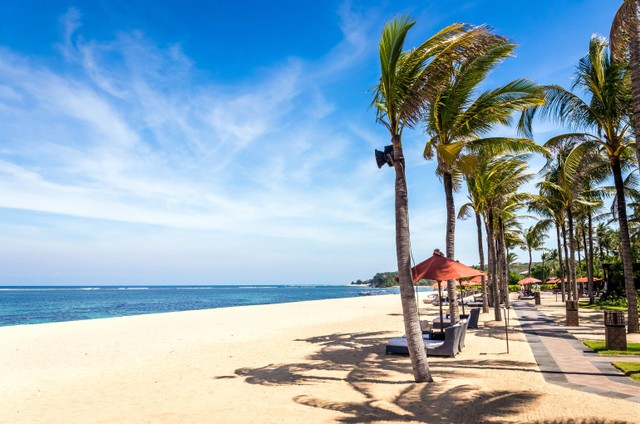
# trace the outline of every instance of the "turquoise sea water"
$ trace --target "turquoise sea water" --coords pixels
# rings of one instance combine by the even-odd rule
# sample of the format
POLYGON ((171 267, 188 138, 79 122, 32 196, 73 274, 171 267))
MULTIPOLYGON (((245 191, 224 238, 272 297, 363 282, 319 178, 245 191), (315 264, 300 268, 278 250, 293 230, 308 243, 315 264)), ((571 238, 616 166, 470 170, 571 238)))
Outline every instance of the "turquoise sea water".
POLYGON ((6 326, 90 319, 156 313, 250 305, 281 303, 325 299, 355 297, 366 291, 372 294, 398 293, 397 289, 385 290, 366 287, 340 286, 241 286, 218 285, 214 286, 141 286, 45 287, 0 287, 0 326, 6 326))

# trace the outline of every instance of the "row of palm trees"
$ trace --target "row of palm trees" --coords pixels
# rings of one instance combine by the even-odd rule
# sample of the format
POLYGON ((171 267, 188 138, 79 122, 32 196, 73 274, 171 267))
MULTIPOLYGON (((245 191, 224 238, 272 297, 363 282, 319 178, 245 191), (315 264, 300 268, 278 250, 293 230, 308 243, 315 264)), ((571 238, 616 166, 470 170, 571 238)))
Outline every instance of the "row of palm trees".
MULTIPOLYGON (((414 49, 403 49, 407 33, 416 23, 408 16, 397 17, 384 26, 379 44, 381 75, 379 83, 374 89, 374 105, 378 121, 388 129, 392 141, 396 200, 395 205, 397 262, 405 329, 415 380, 421 382, 432 381, 424 348, 412 283, 407 187, 402 142, 403 129, 423 125, 427 138, 424 151, 425 159, 437 158, 437 173, 443 182, 447 210, 446 255, 455 258, 455 232, 456 212, 453 193, 466 185, 469 202, 460 209, 458 216, 474 215, 477 223, 480 266, 484 269, 483 225, 486 236, 488 282, 483 281, 484 310, 488 311, 488 297, 492 299, 495 320, 501 320, 501 304, 508 306, 509 249, 513 248, 519 208, 528 203, 530 210, 546 218, 530 231, 532 237, 555 225, 558 242, 558 254, 568 259, 566 269, 571 286, 570 297, 576 300, 574 226, 577 214, 588 216, 590 237, 592 213, 602 202, 593 188, 612 174, 615 185, 620 241, 629 309, 629 332, 638 332, 638 323, 622 169, 627 165, 633 119, 628 61, 624 46, 638 34, 636 21, 619 11, 618 20, 627 20, 615 50, 620 56, 612 56, 603 37, 592 37, 589 53, 579 64, 573 88, 584 88, 591 97, 587 102, 561 86, 539 86, 528 79, 518 79, 478 94, 478 87, 495 67, 512 54, 516 46, 484 26, 453 24, 443 29, 414 49), (543 147, 533 142, 532 123, 535 116, 557 121, 573 132, 552 138, 543 147), (548 157, 538 195, 522 193, 519 189, 536 175, 529 172, 528 159, 535 152, 548 157), (514 116, 520 116, 518 126, 520 137, 489 137, 496 126, 511 124, 514 116)), ((449 311, 453 321, 458 315, 457 302, 450 302, 449 311)), ((450 298, 455 299, 455 284, 449 280, 447 287, 450 298)), ((636 0, 624 2, 622 10, 637 7, 636 0)))
MULTIPOLYGON (((559 214, 558 223, 567 223, 569 255, 568 272, 570 283, 570 296, 577 300, 575 277, 574 215, 578 213, 585 214, 591 222, 594 208, 599 206, 598 192, 594 187, 612 176, 614 183, 617 217, 620 241, 620 250, 624 271, 625 286, 629 310, 629 332, 638 332, 637 302, 633 273, 633 261, 628 224, 623 167, 632 165, 629 148, 633 143, 633 115, 631 109, 632 102, 628 63, 613 58, 603 37, 593 36, 590 42, 588 55, 579 61, 572 89, 582 89, 588 97, 586 101, 571 91, 558 86, 545 86, 546 100, 544 105, 527 110, 520 125, 524 132, 530 134, 531 120, 538 112, 544 117, 550 117, 573 131, 552 138, 544 145, 555 154, 547 164, 545 178, 540 184, 541 195, 550 206, 549 215, 559 214)), ((587 267, 590 283, 592 280, 592 265, 587 267)))

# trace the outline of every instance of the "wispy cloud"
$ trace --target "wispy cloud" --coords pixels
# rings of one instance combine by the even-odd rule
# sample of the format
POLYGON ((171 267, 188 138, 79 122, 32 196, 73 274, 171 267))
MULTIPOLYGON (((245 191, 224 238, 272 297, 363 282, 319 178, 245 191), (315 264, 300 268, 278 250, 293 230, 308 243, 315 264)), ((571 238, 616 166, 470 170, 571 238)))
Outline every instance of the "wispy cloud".
MULTIPOLYGON (((340 11, 345 38, 317 64, 293 58, 240 84, 229 85, 209 78, 175 45, 160 47, 141 33, 119 33, 113 40, 92 40, 83 30, 81 12, 72 8, 61 20, 62 34, 57 61, 28 57, 4 47, 0 52, 0 124, 4 131, 0 157, 0 207, 79 218, 74 227, 101 232, 92 220, 161 227, 167 244, 203 231, 220 240, 249 240, 259 252, 282 249, 284 239, 295 249, 303 244, 318 243, 326 248, 375 242, 372 231, 390 234, 393 230, 380 207, 392 196, 391 186, 378 189, 385 176, 377 171, 371 160, 354 153, 364 141, 362 134, 354 134, 357 122, 333 117, 336 106, 323 86, 357 64, 362 55, 371 53, 363 32, 369 29, 348 7, 340 11)), ((124 250, 137 249, 131 236, 124 250)))

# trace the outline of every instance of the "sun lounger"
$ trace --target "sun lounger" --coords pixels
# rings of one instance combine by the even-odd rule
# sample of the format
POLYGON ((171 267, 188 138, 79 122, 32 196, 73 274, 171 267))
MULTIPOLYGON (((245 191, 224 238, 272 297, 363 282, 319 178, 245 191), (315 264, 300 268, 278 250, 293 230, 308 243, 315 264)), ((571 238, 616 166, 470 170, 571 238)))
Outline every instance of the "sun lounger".
POLYGON ((520 300, 533 300, 535 299, 533 295, 519 295, 518 298, 520 300))
MULTIPOLYGON (((427 355, 434 356, 443 356, 454 357, 459 353, 460 347, 460 341, 462 333, 465 329, 461 323, 458 323, 445 329, 445 341, 432 340, 423 338, 424 343, 427 350, 427 355)), ((406 337, 395 338, 389 339, 386 348, 386 353, 389 354, 393 353, 404 354, 408 354, 408 350, 407 346, 406 337)))
POLYGON ((480 314, 481 308, 477 307, 479 308, 472 308, 470 312, 469 320, 468 324, 468 328, 475 329, 479 328, 478 327, 479 316, 480 314))

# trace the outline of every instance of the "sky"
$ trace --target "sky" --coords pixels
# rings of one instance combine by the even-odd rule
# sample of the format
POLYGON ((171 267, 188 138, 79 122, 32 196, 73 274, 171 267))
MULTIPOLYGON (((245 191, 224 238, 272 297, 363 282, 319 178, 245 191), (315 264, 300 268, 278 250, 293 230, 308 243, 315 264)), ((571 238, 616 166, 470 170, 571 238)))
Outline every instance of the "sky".
MULTIPOLYGON (((522 77, 569 87, 577 61, 585 55, 592 33, 607 35, 619 1, 583 0, 517 2, 512 0, 460 1, 340 1, 294 2, 275 0, 267 2, 102 0, 74 1, 25 0, 5 3, 0 10, 0 285, 173 284, 344 284, 395 269, 394 169, 376 167, 373 151, 391 143, 386 129, 375 121, 370 90, 379 78, 378 40, 385 21, 404 13, 418 20, 407 39, 406 48, 416 46, 438 30, 454 22, 487 24, 519 45, 515 55, 497 68, 485 83, 485 89, 522 77)), ((405 133, 403 141, 407 163, 412 250, 416 263, 430 256, 435 248, 445 249, 445 203, 442 183, 435 174, 435 162, 422 159, 425 137, 420 127, 405 133)), ((455 258, 466 264, 478 264, 476 229, 473 220, 457 221, 455 258)), ((542 143, 558 129, 545 122, 535 126, 535 142, 542 143)), ((466 192, 456 194, 456 209, 466 202, 466 192)), ((499 128, 495 134, 516 135, 512 128, 499 128)), ((532 159, 532 172, 539 170, 543 160, 532 159)), ((527 260, 525 251, 518 250, 522 262, 527 260)))

